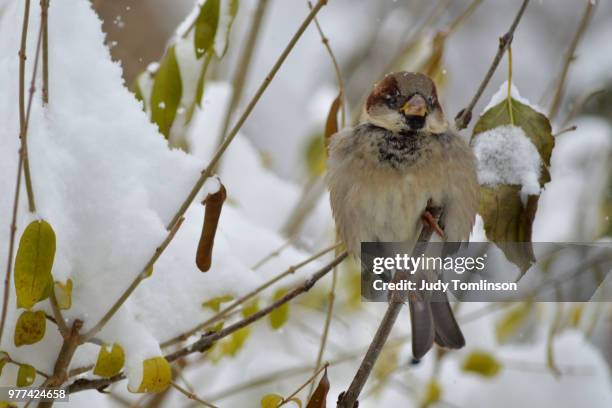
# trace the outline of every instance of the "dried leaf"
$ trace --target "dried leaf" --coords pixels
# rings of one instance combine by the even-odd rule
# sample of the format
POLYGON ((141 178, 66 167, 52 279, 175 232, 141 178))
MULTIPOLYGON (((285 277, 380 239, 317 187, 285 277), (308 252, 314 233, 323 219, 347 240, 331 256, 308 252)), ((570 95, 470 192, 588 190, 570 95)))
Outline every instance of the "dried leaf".
POLYGON ((342 107, 343 101, 343 96, 341 91, 334 100, 332 104, 328 113, 325 126, 324 141, 325 149, 327 150, 330 140, 331 136, 338 132, 339 127, 338 122, 338 113, 342 107))
POLYGON ((194 42, 195 54, 198 59, 211 50, 214 44, 217 27, 219 22, 220 6, 220 0, 207 0, 201 7, 197 18, 195 22, 195 29, 194 42))
POLYGON ((154 393, 161 392, 167 389, 170 384, 172 377, 170 365, 166 359, 162 356, 147 359, 143 361, 143 378, 141 384, 136 392, 141 393, 150 392, 154 393))
POLYGON ((261 408, 277 408, 283 400, 282 396, 278 394, 268 394, 264 396, 263 396, 260 402, 261 408))
POLYGON ((203 227, 196 254, 196 264, 201 271, 205 272, 210 269, 212 261, 212 253, 215 236, 223 204, 227 196, 225 188, 221 183, 220 188, 216 193, 208 195, 204 201, 205 207, 205 214, 203 227))
MULTIPOLYGON (((278 329, 281 327, 287 322, 289 314, 289 303, 285 303, 272 311, 269 315, 269 320, 271 325, 273 329, 278 329)), ((273 297, 273 301, 276 301, 280 299, 287 293, 287 289, 281 288, 274 293, 273 297)))
POLYGON ((307 405, 306 408, 326 408, 326 402, 328 393, 330 389, 330 383, 327 374, 327 369, 325 369, 323 375, 320 380, 307 405))
POLYGON ((227 295, 221 295, 223 296, 219 296, 207 301, 202 304, 203 307, 212 309, 215 312, 219 312, 222 303, 224 303, 234 300, 233 296, 227 295))
POLYGON ((56 247, 56 237, 51 225, 43 220, 31 222, 26 228, 21 237, 15 261, 15 273, 14 278, 17 297, 17 307, 29 309, 38 302, 47 298, 53 281, 51 273, 56 247))
POLYGON ((495 332, 497 342, 501 344, 505 343, 516 334, 525 323, 529 317, 532 309, 532 304, 528 302, 523 302, 509 311, 496 323, 495 332))
POLYGON ((72 295, 73 283, 71 279, 69 279, 64 283, 58 281, 54 282, 54 288, 55 294, 59 308, 63 310, 70 309, 72 302, 72 295))
POLYGON ((151 93, 151 120, 158 125, 160 132, 168 139, 170 130, 176 116, 177 110, 181 100, 182 94, 182 82, 174 45, 167 50, 167 51, 155 75, 151 93))
POLYGON ((34 366, 23 364, 19 366, 16 383, 17 387, 26 387, 32 385, 36 378, 36 372, 34 366))
POLYGON ((492 354, 482 351, 472 351, 464 360, 462 366, 462 371, 471 372, 486 377, 493 377, 498 374, 502 367, 500 363, 492 354))
POLYGON ((19 317, 15 326, 14 343, 16 347, 34 344, 41 340, 44 336, 46 328, 46 322, 45 313, 42 311, 31 312, 33 311, 24 311, 19 317))
POLYGON ((123 367, 125 362, 125 355, 122 348, 119 344, 115 343, 111 345, 106 344, 101 347, 98 356, 93 372, 96 375, 104 377, 111 377, 119 373, 123 367))

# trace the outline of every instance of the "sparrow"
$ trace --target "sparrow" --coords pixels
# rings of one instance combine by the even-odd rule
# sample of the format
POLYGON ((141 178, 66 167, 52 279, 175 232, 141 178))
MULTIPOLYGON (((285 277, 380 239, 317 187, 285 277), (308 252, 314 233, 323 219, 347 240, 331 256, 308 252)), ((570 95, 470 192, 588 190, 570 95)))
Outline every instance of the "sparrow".
MULTIPOLYGON (((329 190, 332 211, 339 236, 351 254, 360 260, 361 242, 402 242, 414 247, 424 224, 428 225, 445 240, 451 242, 467 241, 474 222, 479 200, 475 157, 468 145, 457 133, 450 129, 438 98, 434 82, 424 74, 407 72, 395 72, 387 75, 375 85, 367 99, 358 125, 335 133, 329 140, 326 182, 329 190), (432 215, 433 207, 442 214, 438 222, 432 215)), ((444 348, 457 349, 465 346, 465 340, 444 293, 443 302, 432 302, 430 293, 411 294, 408 299, 412 328, 412 351, 416 359, 422 358, 435 343, 444 348)))

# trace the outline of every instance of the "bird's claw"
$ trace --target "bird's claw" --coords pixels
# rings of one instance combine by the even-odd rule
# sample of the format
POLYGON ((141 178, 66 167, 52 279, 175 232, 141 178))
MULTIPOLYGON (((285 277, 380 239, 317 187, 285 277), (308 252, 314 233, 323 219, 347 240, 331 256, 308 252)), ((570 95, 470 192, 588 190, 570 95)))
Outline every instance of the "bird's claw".
POLYGON ((446 239, 446 235, 442 229, 439 225, 436 219, 428 209, 426 209, 422 215, 421 218, 424 225, 430 228, 436 232, 442 239, 446 239))

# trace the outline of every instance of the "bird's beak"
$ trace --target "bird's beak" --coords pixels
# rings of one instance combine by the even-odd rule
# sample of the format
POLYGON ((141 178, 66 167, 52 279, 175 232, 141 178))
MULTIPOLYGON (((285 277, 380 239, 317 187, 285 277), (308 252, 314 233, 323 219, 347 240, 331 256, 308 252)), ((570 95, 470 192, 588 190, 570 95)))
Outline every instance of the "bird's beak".
POLYGON ((415 116, 424 117, 427 113, 427 104, 424 98, 420 94, 415 94, 404 104, 400 110, 402 113, 408 116, 415 116))

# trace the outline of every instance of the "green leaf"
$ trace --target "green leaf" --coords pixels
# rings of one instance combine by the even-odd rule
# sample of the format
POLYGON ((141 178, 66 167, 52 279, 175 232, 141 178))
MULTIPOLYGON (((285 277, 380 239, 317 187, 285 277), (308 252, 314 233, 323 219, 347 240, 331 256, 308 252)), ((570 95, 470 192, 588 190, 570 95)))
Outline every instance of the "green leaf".
POLYGON ((72 295, 73 283, 71 279, 69 279, 64 283, 58 281, 54 282, 54 290, 58 305, 60 309, 65 310, 70 309, 72 302, 72 295))
POLYGON ((174 45, 167 50, 167 52, 155 75, 151 93, 151 120, 158 125, 160 131, 167 139, 169 136, 170 129, 175 119, 178 107, 180 103, 182 95, 182 83, 174 45))
POLYGON ((474 373, 486 377, 493 377, 498 374, 502 367, 500 363, 492 354, 482 351, 472 351, 464 360, 462 366, 463 371, 474 373))
POLYGON ((227 51, 229 44, 229 39, 232 26, 238 11, 239 5, 239 0, 226 0, 229 1, 228 14, 228 20, 226 30, 224 34, 225 36, 224 49, 219 53, 217 53, 218 58, 223 58, 227 51))
POLYGON ((29 345, 34 344, 41 340, 44 336, 46 328, 46 322, 45 313, 42 311, 31 312, 33 311, 24 311, 19 317, 15 326, 14 341, 15 346, 19 347, 23 345, 29 345))
POLYGON ((14 277, 17 299, 17 307, 29 309, 38 302, 48 297, 53 282, 51 273, 56 249, 56 237, 51 225, 43 220, 31 222, 26 228, 21 237, 15 261, 15 273, 14 277))
POLYGON ((222 303, 230 302, 234 299, 233 296, 227 295, 221 295, 223 296, 219 296, 207 301, 202 304, 203 307, 212 309, 215 312, 219 312, 222 303))
POLYGON ((125 362, 125 355, 122 348, 119 344, 115 343, 111 345, 103 345, 100 349, 95 367, 94 366, 93 374, 104 377, 111 377, 119 373, 123 367, 125 362))
POLYGON ((220 0, 207 0, 202 6, 195 22, 195 26, 194 45, 196 57, 199 59, 213 48, 219 20, 220 6, 220 0))
POLYGON ((149 392, 154 393, 161 392, 167 389, 170 384, 172 377, 171 369, 169 363, 163 356, 148 359, 143 361, 143 376, 142 381, 136 392, 141 393, 149 392))
MULTIPOLYGON (((269 315, 269 320, 271 325, 274 330, 278 329, 284 325, 287 322, 289 314, 289 303, 285 303, 272 311, 269 315)), ((280 299, 287 293, 287 289, 281 288, 275 292, 273 297, 273 301, 276 301, 280 299)))
POLYGON ((19 366, 16 383, 17 387, 26 387, 32 385, 36 377, 36 372, 34 366, 23 364, 19 366))
MULTIPOLYGON (((533 195, 528 196, 525 203, 521 200, 520 191, 520 186, 510 185, 499 185, 495 186, 481 186, 481 194, 480 213, 484 221, 487 238, 492 241, 503 251, 507 258, 521 269, 521 277, 535 261, 531 243, 533 222, 537 210, 539 196, 533 195), (510 242, 524 242, 526 245, 505 244, 510 242)), ((511 100, 513 124, 511 120, 507 98, 487 111, 478 120, 474 127, 472 138, 481 133, 500 126, 512 124, 521 128, 534 145, 539 153, 543 164, 539 181, 542 188, 550 179, 550 174, 548 170, 554 144, 550 122, 547 117, 515 99, 511 100)))
POLYGON ((260 402, 261 408, 277 408, 283 400, 282 396, 278 394, 268 394, 263 397, 262 398, 260 402))
POLYGON ((253 299, 253 300, 247 303, 243 308, 241 313, 243 318, 246 318, 250 316, 259 311, 259 299, 253 299))
POLYGON ((327 374, 327 369, 325 369, 324 374, 321 378, 306 407, 307 408, 325 408, 326 404, 327 396, 330 389, 330 383, 327 374))
POLYGON ((509 311, 496 323, 495 332, 497 342, 501 344, 505 343, 517 333, 527 320, 529 318, 532 308, 532 304, 529 302, 523 302, 518 305, 509 311))

